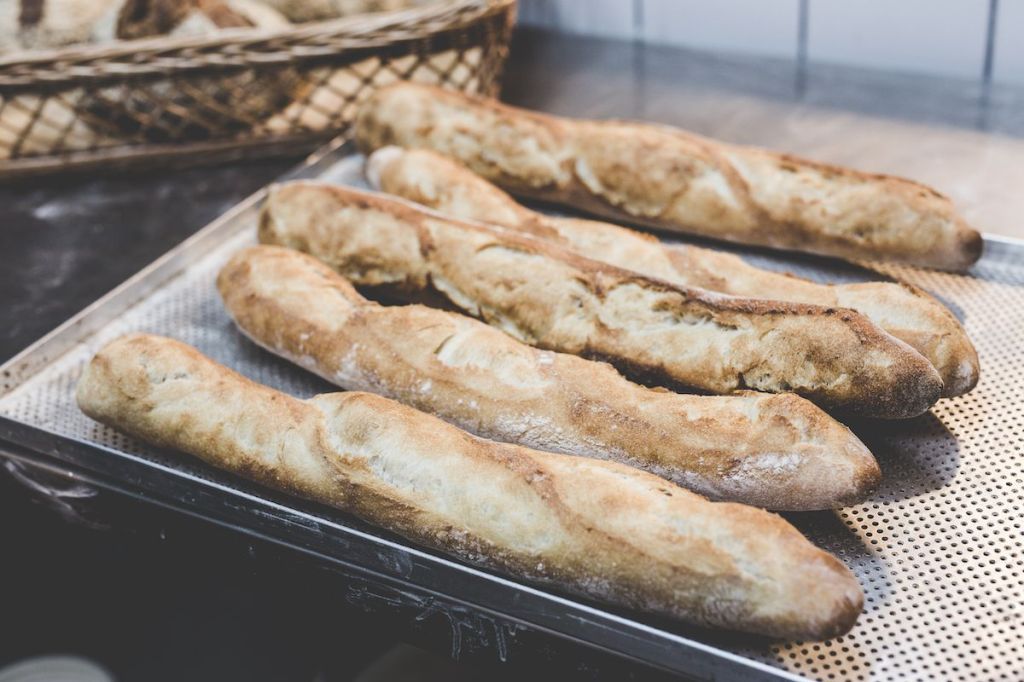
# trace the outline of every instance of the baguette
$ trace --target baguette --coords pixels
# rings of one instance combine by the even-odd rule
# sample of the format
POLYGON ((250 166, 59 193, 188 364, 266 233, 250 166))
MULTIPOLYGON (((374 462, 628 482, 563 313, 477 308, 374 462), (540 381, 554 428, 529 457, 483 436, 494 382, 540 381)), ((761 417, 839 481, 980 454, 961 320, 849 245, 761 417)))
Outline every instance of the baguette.
MULTIPOLYGON (((3 0, 0 4, 0 51, 51 49, 73 45, 145 38, 161 35, 180 36, 208 35, 222 28, 242 27, 285 28, 290 23, 280 14, 258 0, 3 0)), ((54 123, 58 130, 64 124, 54 123)))
POLYGON ((431 148, 459 159, 473 170, 515 194, 565 204, 604 217, 723 240, 856 259, 878 259, 952 270, 965 270, 980 257, 983 242, 979 234, 958 215, 949 199, 928 187, 900 178, 864 173, 758 149, 724 144, 665 126, 616 121, 582 121, 543 115, 425 85, 402 83, 380 90, 360 108, 355 129, 356 140, 365 152, 390 144, 431 148))
POLYGON ((347 389, 374 392, 437 416, 479 436, 543 450, 617 461, 646 470, 707 496, 779 510, 831 509, 863 501, 880 480, 880 471, 871 453, 850 431, 809 402, 793 394, 772 395, 750 392, 733 396, 692 396, 648 389, 628 382, 609 366, 568 355, 534 349, 485 324, 459 314, 420 306, 381 306, 363 298, 347 281, 313 258, 289 249, 259 245, 238 253, 223 267, 216 282, 226 308, 240 329, 256 343, 347 389))
POLYGON ((288 246, 314 255, 360 286, 386 286, 399 292, 438 292, 459 308, 527 343, 551 350, 609 360, 627 373, 663 383, 679 384, 718 394, 747 388, 769 392, 796 392, 824 406, 866 416, 901 418, 919 415, 938 399, 943 384, 934 368, 913 349, 883 332, 855 311, 724 296, 655 280, 586 258, 566 249, 501 228, 455 220, 401 200, 326 184, 298 182, 272 187, 261 214, 259 238, 264 243, 288 246))
POLYGON ((907 284, 886 282, 828 285, 753 267, 734 255, 688 245, 666 245, 646 234, 602 222, 546 215, 521 206, 503 191, 450 158, 426 149, 405 150, 394 146, 379 149, 366 160, 367 176, 374 188, 414 201, 454 217, 497 224, 566 246, 587 257, 681 285, 702 288, 732 295, 771 299, 858 310, 884 330, 907 343, 930 361, 943 379, 943 397, 953 397, 970 391, 977 384, 979 369, 977 353, 959 322, 945 306, 923 291, 907 284))
POLYGON ((181 450, 209 463, 269 485, 341 509, 423 545, 451 553, 464 560, 516 574, 528 580, 555 583, 572 592, 701 624, 789 638, 821 639, 847 632, 861 610, 863 597, 857 581, 840 561, 815 547, 781 517, 744 505, 710 502, 647 473, 614 463, 542 452, 476 438, 436 418, 370 393, 329 393, 303 401, 256 384, 172 339, 138 334, 118 339, 101 350, 86 368, 77 388, 78 405, 89 417, 155 445, 181 450))

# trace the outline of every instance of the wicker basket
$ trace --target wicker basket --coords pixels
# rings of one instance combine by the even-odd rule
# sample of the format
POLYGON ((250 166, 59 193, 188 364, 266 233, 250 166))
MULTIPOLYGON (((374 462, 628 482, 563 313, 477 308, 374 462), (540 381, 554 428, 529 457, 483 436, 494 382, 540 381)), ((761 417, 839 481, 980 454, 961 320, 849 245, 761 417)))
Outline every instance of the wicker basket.
POLYGON ((175 162, 187 164, 306 151, 346 131, 360 102, 376 88, 402 78, 441 84, 468 92, 495 93, 515 20, 515 0, 454 0, 411 10, 348 18, 270 32, 236 28, 208 38, 161 38, 16 55, 0 59, 0 178, 98 166, 103 167, 175 162))

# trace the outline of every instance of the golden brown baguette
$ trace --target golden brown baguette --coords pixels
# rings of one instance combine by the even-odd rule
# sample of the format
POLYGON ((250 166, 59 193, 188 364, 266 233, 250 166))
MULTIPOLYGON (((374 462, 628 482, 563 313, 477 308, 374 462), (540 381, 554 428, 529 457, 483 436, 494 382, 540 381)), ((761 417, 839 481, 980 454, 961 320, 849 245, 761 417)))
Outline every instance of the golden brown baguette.
POLYGON ((559 243, 588 257, 681 285, 702 288, 732 295, 790 301, 832 307, 847 307, 862 313, 884 330, 912 346, 932 363, 943 379, 943 397, 953 397, 970 391, 976 384, 980 373, 977 353, 959 322, 945 306, 923 291, 908 284, 884 282, 828 285, 751 266, 735 255, 694 246, 663 244, 649 235, 607 223, 573 218, 549 216, 521 206, 509 195, 449 157, 424 149, 407 149, 391 146, 379 149, 366 160, 367 177, 375 188, 411 200, 455 217, 491 223, 521 231, 535 237, 559 243))
POLYGON ((746 388, 770 392, 795 392, 826 406, 868 416, 899 418, 919 415, 938 399, 942 380, 924 357, 853 311, 781 302, 729 297, 698 289, 681 287, 585 258, 572 251, 501 228, 456 220, 399 199, 321 183, 297 182, 271 188, 260 219, 260 241, 298 249, 319 258, 358 285, 385 285, 408 292, 437 291, 454 305, 529 344, 551 350, 609 360, 627 373, 722 394, 746 388))
POLYGON ((214 465, 270 485, 342 509, 424 545, 451 553, 467 561, 511 572, 529 580, 547 582, 604 601, 703 624, 798 639, 822 639, 847 632, 862 608, 862 591, 842 562, 815 547, 782 518, 746 505, 710 502, 650 474, 615 463, 548 453, 476 438, 436 418, 370 393, 329 393, 303 401, 254 383, 174 340, 150 335, 129 335, 104 347, 86 368, 77 388, 78 405, 91 418, 159 446, 182 450, 214 465))
POLYGON ((569 355, 534 349, 491 327, 463 315, 421 306, 381 306, 365 299, 345 280, 314 258, 290 249, 261 245, 237 253, 220 272, 216 283, 228 312, 242 331, 257 343, 346 389, 377 393, 442 418, 476 435, 547 451, 611 460, 642 468, 707 496, 779 510, 808 510, 836 508, 863 501, 880 480, 880 469, 868 449, 846 428, 806 400, 792 394, 773 395, 751 392, 730 396, 692 396, 648 389, 625 380, 610 366, 569 355))
POLYGON ((424 85, 403 82, 379 91, 361 106, 356 125, 356 140, 365 152, 389 145, 431 148, 461 160, 474 171, 516 194, 564 204, 604 217, 730 241, 856 259, 888 260, 953 270, 966 269, 981 256, 981 234, 967 225, 947 198, 928 187, 900 178, 864 173, 753 148, 724 144, 665 126, 615 121, 587 121, 552 117, 424 85))

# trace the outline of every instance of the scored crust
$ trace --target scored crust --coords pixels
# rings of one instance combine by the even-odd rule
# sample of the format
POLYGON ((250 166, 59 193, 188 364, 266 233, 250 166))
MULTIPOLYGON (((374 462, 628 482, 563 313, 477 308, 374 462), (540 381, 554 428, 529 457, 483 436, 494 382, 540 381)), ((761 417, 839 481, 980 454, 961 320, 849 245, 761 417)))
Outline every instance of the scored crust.
POLYGON ((457 307, 527 343, 552 350, 607 360, 628 374, 716 393, 747 389, 775 392, 793 391, 827 407, 867 416, 902 419, 922 413, 940 397, 941 379, 927 360, 907 345, 885 333, 853 310, 725 296, 646 277, 587 258, 567 249, 500 228, 452 219, 401 200, 325 184, 297 182, 272 187, 262 211, 259 234, 261 242, 288 246, 314 255, 360 286, 387 286, 404 291, 436 290, 457 307))
POLYGON ((729 294, 856 309, 889 333, 912 346, 932 363, 942 377, 944 398, 968 393, 977 383, 979 372, 978 355, 961 325, 948 308, 922 290, 907 284, 894 282, 874 282, 829 285, 754 267, 735 255, 694 246, 663 244, 649 235, 611 224, 588 220, 545 215, 518 204, 507 194, 453 159, 427 149, 405 149, 391 146, 378 149, 366 159, 366 174, 373 188, 401 197, 457 218, 486 222, 513 229, 576 250, 582 255, 678 284, 729 294))
POLYGON ((77 404, 91 418, 154 444, 180 450, 256 481, 340 508, 419 543, 482 566, 510 572, 526 580, 551 583, 578 594, 699 624, 796 639, 823 639, 848 632, 862 609, 863 594, 855 578, 839 560, 813 546, 793 526, 774 514, 743 505, 711 502, 644 472, 611 462, 541 452, 476 438, 436 418, 375 395, 359 392, 326 394, 302 401, 252 382, 175 340, 135 333, 108 344, 87 365, 77 387, 77 404))
POLYGON ((929 187, 900 178, 845 169, 759 149, 724 144, 665 126, 617 121, 583 121, 544 115, 425 85, 402 82, 380 90, 361 106, 355 126, 355 139, 366 152, 388 145, 431 148, 459 159, 475 172, 516 194, 571 206, 604 217, 724 240, 857 259, 890 260, 943 269, 964 270, 980 257, 983 240, 956 212, 950 200, 929 187))
POLYGON ((440 417, 477 435, 543 450, 616 461, 647 470, 701 494, 778 510, 832 509, 862 501, 878 483, 881 471, 868 450, 850 431, 809 402, 793 394, 775 395, 751 392, 730 396, 692 396, 648 389, 625 380, 610 366, 563 354, 534 349, 485 324, 459 314, 420 306, 381 306, 362 297, 346 280, 312 257, 290 249, 262 245, 240 251, 222 269, 216 281, 226 308, 241 330, 260 345, 346 389, 371 391, 440 417))

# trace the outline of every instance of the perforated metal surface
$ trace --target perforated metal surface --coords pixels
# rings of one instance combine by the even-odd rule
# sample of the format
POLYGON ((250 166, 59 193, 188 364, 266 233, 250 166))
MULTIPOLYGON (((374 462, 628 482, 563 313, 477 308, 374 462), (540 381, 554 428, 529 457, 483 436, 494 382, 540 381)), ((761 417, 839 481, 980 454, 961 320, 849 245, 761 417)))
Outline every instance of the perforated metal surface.
MULTIPOLYGON (((771 643, 699 632, 698 639, 795 674, 821 680, 1024 680, 1024 632, 1021 627, 1024 568, 1020 463, 1024 455, 1024 247, 994 242, 970 277, 897 268, 888 271, 939 296, 961 317, 980 354, 982 371, 979 386, 965 397, 942 401, 924 417, 902 422, 863 422, 850 425, 877 455, 884 473, 884 484, 868 503, 840 511, 788 515, 816 544, 836 554, 855 571, 866 593, 866 609, 851 634, 825 643, 771 643)), ((153 451, 85 418, 74 405, 73 389, 84 363, 104 342, 133 329, 175 336, 257 381, 302 397, 332 389, 318 379, 271 356, 242 339, 224 313, 213 285, 217 269, 232 252, 254 240, 254 212, 240 214, 223 242, 182 273, 0 400, 1 415, 78 440, 134 453, 200 477, 210 472, 184 458, 153 451)), ((760 253, 746 255, 759 264, 819 279, 854 281, 878 277, 878 273, 814 259, 785 260, 760 253)), ((358 159, 348 158, 328 170, 330 178, 360 185, 358 159)), ((654 629, 646 636, 668 640, 676 633, 654 629)))

